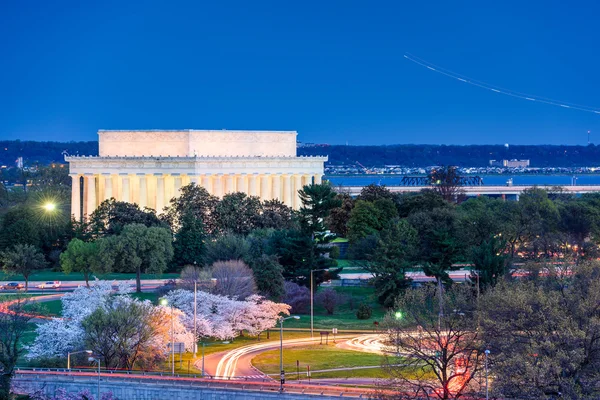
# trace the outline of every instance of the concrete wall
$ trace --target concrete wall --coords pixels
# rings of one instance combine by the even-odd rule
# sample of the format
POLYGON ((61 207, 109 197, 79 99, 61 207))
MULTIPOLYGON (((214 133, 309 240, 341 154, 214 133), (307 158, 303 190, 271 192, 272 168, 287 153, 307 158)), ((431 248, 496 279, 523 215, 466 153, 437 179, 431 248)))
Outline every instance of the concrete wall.
MULTIPOLYGON (((296 400, 315 398, 324 399, 339 399, 339 396, 328 396, 288 393, 280 394, 275 391, 261 390, 250 385, 243 390, 239 385, 232 389, 220 388, 213 388, 190 382, 177 382, 155 381, 128 379, 129 380, 109 379, 102 377, 101 382, 101 393, 110 391, 120 400, 158 400, 163 399, 176 400, 250 400, 273 399, 296 400)), ((76 393, 86 389, 96 396, 98 381, 95 377, 80 377, 48 375, 17 375, 13 380, 13 390, 18 393, 31 393, 40 391, 49 396, 53 395, 58 388, 66 389, 69 393, 76 393)))

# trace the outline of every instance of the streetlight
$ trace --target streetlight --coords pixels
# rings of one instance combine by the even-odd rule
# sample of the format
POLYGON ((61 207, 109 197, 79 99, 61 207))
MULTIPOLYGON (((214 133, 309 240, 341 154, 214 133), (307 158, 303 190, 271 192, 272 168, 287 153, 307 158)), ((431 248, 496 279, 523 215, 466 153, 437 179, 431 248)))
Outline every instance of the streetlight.
POLYGON ((279 319, 280 325, 280 369, 281 373, 280 378, 280 392, 283 392, 284 390, 283 386, 285 381, 285 373, 283 367, 283 322, 286 320, 290 319, 294 319, 298 320, 301 318, 298 316, 291 316, 289 317, 282 317, 279 319))
POLYGON ((488 349, 487 348, 484 352, 485 356, 485 364, 486 382, 486 386, 485 384, 486 390, 486 400, 489 400, 489 396, 488 379, 488 355, 490 354, 490 350, 488 349))
MULTIPOLYGON (((174 322, 173 307, 174 306, 170 305, 171 311, 171 340, 172 370, 172 376, 174 376, 175 365, 174 350, 174 322)), ((168 300, 166 298, 162 298, 160 301, 160 305, 164 306, 168 306, 169 304, 168 300)))
POLYGON ((327 269, 320 269, 312 270, 311 268, 310 275, 310 299, 311 319, 311 329, 310 327, 311 334, 311 338, 313 338, 313 330, 314 310, 314 296, 313 283, 314 279, 313 278, 313 273, 316 272, 323 271, 327 271, 327 269))
POLYGON ((89 355, 93 354, 92 350, 81 350, 83 351, 72 352, 68 352, 67 361, 67 368, 70 372, 71 367, 70 366, 70 359, 71 355, 77 354, 86 353, 89 355))
POLYGON ((93 357, 89 357, 89 361, 97 362, 98 364, 98 376, 97 399, 100 400, 101 397, 100 396, 101 392, 100 387, 100 377, 101 359, 100 361, 101 356, 99 355, 94 355, 93 357))
POLYGON ((48 212, 52 212, 56 210, 56 204, 51 202, 48 202, 43 205, 44 210, 48 212))
MULTIPOLYGON (((398 327, 396 327, 396 337, 397 357, 399 357, 400 353, 400 328, 398 327)), ((402 318, 403 320, 403 315, 402 311, 398 311, 394 313, 394 316, 397 321, 400 321, 402 318)))

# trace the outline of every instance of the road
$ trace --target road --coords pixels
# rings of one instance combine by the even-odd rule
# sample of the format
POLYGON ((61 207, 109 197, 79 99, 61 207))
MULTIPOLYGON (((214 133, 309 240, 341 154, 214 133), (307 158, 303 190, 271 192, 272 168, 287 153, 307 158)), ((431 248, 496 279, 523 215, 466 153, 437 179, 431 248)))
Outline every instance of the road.
MULTIPOLYGON (((211 376, 226 379, 263 380, 270 380, 270 378, 252 366, 251 360, 262 352, 279 349, 280 345, 280 341, 270 341, 268 342, 258 343, 241 347, 230 351, 211 354, 205 357, 205 373, 211 376)), ((286 348, 313 343, 314 344, 321 342, 319 337, 314 338, 294 339, 284 340, 282 345, 286 348)), ((196 368, 201 369, 203 360, 199 359, 194 364, 196 368)), ((337 336, 341 339, 349 339, 354 337, 354 335, 337 336)))
MULTIPOLYGON (((77 287, 85 285, 85 281, 63 281, 61 287, 57 289, 38 289, 37 285, 45 283, 47 281, 32 281, 28 283, 29 289, 26 293, 31 294, 39 294, 67 292, 75 290, 77 287)), ((155 279, 151 280, 141 280, 142 291, 152 291, 163 285, 168 280, 162 279, 155 279)), ((5 290, 0 290, 0 294, 19 293, 25 293, 25 290, 5 290)), ((127 280, 132 288, 135 289, 135 280, 127 280)), ((0 281, 0 287, 3 287, 5 284, 14 281, 0 281)), ((113 286, 116 287, 118 283, 114 283, 113 286)), ((123 282, 121 281, 112 281, 115 282, 123 282)))

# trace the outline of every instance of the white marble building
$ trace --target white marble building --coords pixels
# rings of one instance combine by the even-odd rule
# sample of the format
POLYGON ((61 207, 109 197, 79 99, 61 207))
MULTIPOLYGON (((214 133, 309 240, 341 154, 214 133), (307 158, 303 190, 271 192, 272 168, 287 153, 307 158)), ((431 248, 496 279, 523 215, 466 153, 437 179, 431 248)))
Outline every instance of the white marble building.
POLYGON ((296 152, 296 131, 249 131, 173 130, 115 131, 99 130, 99 156, 66 156, 72 179, 72 213, 77 220, 91 214, 103 200, 113 198, 151 208, 160 213, 172 197, 178 196, 180 187, 193 182, 206 188, 208 192, 219 197, 232 192, 243 192, 253 196, 258 196, 263 200, 278 199, 297 210, 300 206, 298 191, 303 186, 312 182, 321 183, 326 157, 297 157, 296 152))

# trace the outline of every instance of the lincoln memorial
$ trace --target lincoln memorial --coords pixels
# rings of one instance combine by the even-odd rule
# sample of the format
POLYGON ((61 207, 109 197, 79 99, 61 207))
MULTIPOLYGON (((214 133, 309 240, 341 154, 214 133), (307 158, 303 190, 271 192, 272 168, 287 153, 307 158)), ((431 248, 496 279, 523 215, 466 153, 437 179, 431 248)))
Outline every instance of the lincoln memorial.
POLYGON ((240 192, 265 200, 278 199, 295 210, 301 206, 298 192, 304 185, 321 182, 326 157, 297 157, 296 152, 296 131, 160 130, 126 131, 99 130, 99 156, 66 156, 72 179, 72 214, 78 220, 92 213, 102 201, 112 198, 121 201, 136 203, 141 207, 149 207, 161 213, 171 198, 178 196, 181 187, 193 183, 200 185, 213 195, 220 197, 227 193, 240 192))

